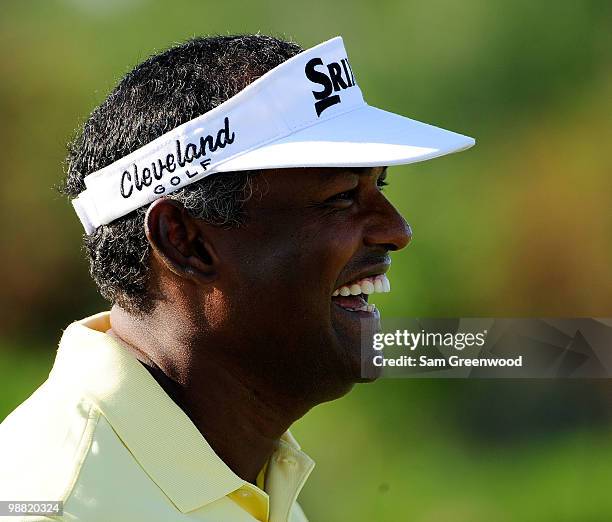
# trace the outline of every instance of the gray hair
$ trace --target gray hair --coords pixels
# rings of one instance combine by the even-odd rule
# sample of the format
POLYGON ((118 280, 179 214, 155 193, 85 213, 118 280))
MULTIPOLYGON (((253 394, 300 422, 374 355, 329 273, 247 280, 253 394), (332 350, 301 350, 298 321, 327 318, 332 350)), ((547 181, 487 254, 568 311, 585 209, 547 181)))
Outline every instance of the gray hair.
MULTIPOLYGON (((95 109, 69 147, 66 176, 61 191, 72 199, 85 189, 84 177, 110 164, 183 123, 209 111, 236 94, 257 78, 303 50, 296 44, 261 34, 196 38, 151 57, 128 73, 100 106, 95 109)), ((145 234, 144 220, 148 206, 144 206, 84 236, 84 245, 90 261, 90 272, 102 296, 110 302, 136 314, 148 313, 155 307, 155 300, 148 292, 150 247, 145 234)), ((252 195, 254 178, 259 172, 249 171, 211 175, 166 196, 180 202, 191 215, 213 225, 231 228, 239 226, 246 220, 244 204, 252 195)))

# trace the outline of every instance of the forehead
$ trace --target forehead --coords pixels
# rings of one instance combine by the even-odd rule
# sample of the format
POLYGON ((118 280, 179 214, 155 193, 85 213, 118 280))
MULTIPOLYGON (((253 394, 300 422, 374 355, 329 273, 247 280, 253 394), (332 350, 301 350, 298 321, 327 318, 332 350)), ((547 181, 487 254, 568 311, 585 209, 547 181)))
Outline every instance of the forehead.
POLYGON ((261 177, 272 192, 306 190, 310 190, 314 191, 327 189, 339 184, 357 180, 363 177, 379 176, 386 171, 386 167, 380 166, 375 167, 342 167, 332 168, 328 167, 320 168, 316 167, 276 169, 266 170, 262 172, 261 177))

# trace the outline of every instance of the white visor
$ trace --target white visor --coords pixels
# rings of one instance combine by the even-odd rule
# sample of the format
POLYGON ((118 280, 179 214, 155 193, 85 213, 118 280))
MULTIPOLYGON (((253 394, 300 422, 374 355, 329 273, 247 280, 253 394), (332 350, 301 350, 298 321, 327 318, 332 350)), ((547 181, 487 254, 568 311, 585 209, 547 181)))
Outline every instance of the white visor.
POLYGON ((356 82, 341 37, 337 37, 296 55, 259 78, 236 95, 212 110, 172 130, 112 164, 85 177, 86 189, 72 203, 87 233, 161 197, 214 173, 292 167, 360 167, 408 164, 467 149, 476 143, 472 138, 378 109, 367 105, 356 82))

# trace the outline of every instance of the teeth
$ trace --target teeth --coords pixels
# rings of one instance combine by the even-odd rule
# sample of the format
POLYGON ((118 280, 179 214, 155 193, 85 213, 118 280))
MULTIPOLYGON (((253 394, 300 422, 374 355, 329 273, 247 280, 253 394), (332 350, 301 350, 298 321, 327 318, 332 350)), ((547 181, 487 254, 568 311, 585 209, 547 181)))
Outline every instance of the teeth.
POLYGON ((382 282, 383 282, 383 291, 386 292, 390 292, 390 281, 385 277, 382 282))
POLYGON ((335 297, 339 295, 346 296, 363 294, 367 295, 377 293, 385 293, 390 292, 390 284, 388 279, 384 273, 376 276, 365 278, 349 285, 345 285, 337 289, 332 293, 332 297, 335 297))
POLYGON ((374 291, 377 293, 383 293, 384 291, 384 287, 382 282, 380 278, 376 278, 374 282, 374 291))
POLYGON ((358 295, 362 293, 362 289, 360 285, 361 284, 354 284, 350 286, 350 291, 351 295, 358 295))
POLYGON ((357 308, 346 308, 347 310, 352 311, 362 311, 370 313, 372 313, 376 310, 376 306, 373 304, 367 304, 357 308))
POLYGON ((361 289, 364 294, 368 295, 374 293, 375 287, 374 289, 374 285, 370 280, 366 280, 361 283, 361 289))

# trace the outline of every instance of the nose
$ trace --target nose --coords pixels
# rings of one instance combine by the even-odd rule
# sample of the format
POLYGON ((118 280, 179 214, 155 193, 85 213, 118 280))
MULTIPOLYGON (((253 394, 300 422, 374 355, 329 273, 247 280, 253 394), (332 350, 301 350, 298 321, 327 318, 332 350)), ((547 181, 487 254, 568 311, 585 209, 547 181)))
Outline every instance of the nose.
POLYGON ((389 251, 396 251, 405 248, 411 240, 413 235, 411 227, 404 218, 390 202, 385 197, 381 197, 376 208, 371 210, 364 237, 365 246, 383 246, 389 251))

